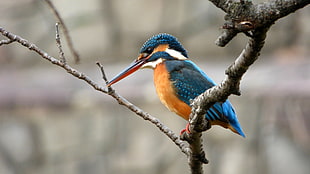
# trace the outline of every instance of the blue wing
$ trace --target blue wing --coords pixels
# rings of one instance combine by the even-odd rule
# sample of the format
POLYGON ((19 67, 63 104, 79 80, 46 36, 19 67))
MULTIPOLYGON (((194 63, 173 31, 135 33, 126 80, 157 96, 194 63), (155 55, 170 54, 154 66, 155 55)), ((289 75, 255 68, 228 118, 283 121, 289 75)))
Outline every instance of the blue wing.
MULTIPOLYGON (((170 79, 173 83, 176 90, 178 97, 184 102, 190 105, 190 100, 193 99, 208 89, 215 85, 215 83, 201 71, 198 68, 195 64, 188 60, 184 61, 179 61, 167 61, 166 64, 167 69, 170 74, 170 79)), ((207 120, 222 120, 223 111, 220 103, 216 103, 215 105, 210 108, 207 112, 206 116, 207 120)))
MULTIPOLYGON (((166 61, 166 67, 170 75, 170 80, 173 82, 178 98, 190 106, 190 100, 193 99, 208 89, 217 84, 210 78, 192 62, 188 60, 182 61, 175 60, 171 61, 166 61)), ((207 120, 212 121, 216 121, 216 120, 230 124, 239 135, 244 136, 236 115, 234 109, 228 99, 223 103, 217 102, 208 110, 205 116, 207 120)))

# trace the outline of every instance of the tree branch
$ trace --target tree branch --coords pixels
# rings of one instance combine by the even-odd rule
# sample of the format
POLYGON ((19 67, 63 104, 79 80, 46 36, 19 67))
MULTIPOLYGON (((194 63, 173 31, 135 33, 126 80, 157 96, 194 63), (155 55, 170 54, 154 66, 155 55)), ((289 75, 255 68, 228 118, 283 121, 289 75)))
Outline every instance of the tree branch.
POLYGON ((299 9, 304 7, 310 3, 310 1, 306 0, 274 0, 258 4, 254 4, 250 1, 246 1, 222 0, 210 0, 215 6, 223 10, 227 14, 225 17, 225 23, 223 26, 224 30, 221 36, 217 39, 215 43, 219 46, 224 46, 228 43, 235 37, 237 33, 241 32, 245 32, 266 26, 270 26, 277 20, 284 17, 289 14, 294 12, 299 9))
MULTIPOLYGON (((64 62, 53 57, 49 55, 34 44, 23 38, 7 31, 4 28, 0 27, 0 33, 9 39, 0 41, 0 43, 10 43, 17 42, 23 46, 35 52, 45 59, 53 64, 62 68, 75 77, 83 81, 84 81, 96 90, 105 94, 107 94, 114 98, 119 104, 124 106, 145 120, 149 121, 157 127, 175 143, 180 149, 184 153, 189 157, 189 149, 187 145, 182 141, 179 138, 174 132, 162 123, 161 124, 160 120, 150 115, 131 103, 127 100, 118 94, 111 88, 106 89, 98 84, 90 78, 85 74, 80 72, 64 62)), ((60 41, 56 44, 60 44, 60 41)), ((59 37, 55 40, 60 39, 59 37)), ((103 69, 102 70, 104 73, 103 69)))
POLYGON ((256 21, 257 27, 261 27, 265 25, 274 23, 277 20, 304 7, 310 3, 308 0, 272 0, 254 5, 251 0, 247 1, 224 0, 208 0, 211 2, 217 7, 221 9, 236 20, 252 21, 256 21))
POLYGON ((46 3, 52 11, 59 23, 60 23, 64 33, 65 38, 68 44, 69 49, 73 56, 75 63, 79 63, 80 59, 80 57, 78 53, 74 47, 73 44, 72 40, 69 34, 67 26, 66 27, 65 23, 57 10, 52 2, 53 1, 47 0, 45 0, 46 3))
POLYGON ((191 169, 191 173, 200 174, 204 173, 203 172, 202 164, 207 162, 202 146, 201 133, 211 127, 204 118, 207 111, 214 103, 224 101, 232 94, 240 95, 239 87, 241 79, 249 67, 256 61, 265 42, 266 34, 270 27, 276 20, 296 11, 296 10, 305 6, 310 3, 309 1, 301 0, 296 0, 286 1, 276 0, 269 3, 263 3, 254 5, 249 1, 243 2, 245 1, 238 2, 230 0, 209 0, 228 14, 224 17, 226 21, 223 27, 224 31, 222 35, 217 39, 216 44, 219 46, 224 46, 240 32, 244 32, 250 38, 245 48, 235 61, 225 72, 227 76, 220 85, 212 87, 194 99, 191 104, 192 110, 189 121, 190 125, 189 128, 192 133, 182 136, 187 140, 190 145, 191 153, 189 159, 189 164, 191 169))
POLYGON ((245 48, 240 55, 236 60, 226 71, 226 77, 220 85, 212 87, 206 91, 202 94, 195 98, 192 103, 192 112, 190 118, 190 129, 191 133, 188 135, 191 152, 190 162, 189 163, 193 174, 194 173, 203 173, 202 168, 202 164, 206 162, 202 161, 207 158, 203 157, 205 153, 202 148, 201 132, 205 130, 205 125, 207 125, 204 118, 207 110, 213 105, 217 102, 221 101, 225 101, 229 95, 234 94, 239 94, 239 87, 241 79, 244 74, 247 70, 257 59, 262 48, 265 40, 267 31, 268 31, 269 27, 262 28, 254 30, 254 36, 248 42, 245 48))

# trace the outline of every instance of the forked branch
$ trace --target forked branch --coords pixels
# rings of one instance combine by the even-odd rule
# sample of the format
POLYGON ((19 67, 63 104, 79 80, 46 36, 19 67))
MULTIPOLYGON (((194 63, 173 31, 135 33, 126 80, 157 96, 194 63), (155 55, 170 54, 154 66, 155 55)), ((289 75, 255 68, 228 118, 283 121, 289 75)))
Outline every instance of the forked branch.
POLYGON ((302 0, 292 0, 288 1, 276 0, 264 3, 253 5, 251 1, 241 1, 239 2, 231 0, 209 0, 212 2, 219 8, 226 12, 225 23, 223 26, 224 31, 222 35, 217 39, 216 44, 219 46, 224 46, 232 40, 238 33, 242 32, 249 36, 250 38, 245 48, 240 55, 230 67, 226 71, 226 77, 221 84, 209 89, 197 97, 192 102, 192 111, 189 122, 191 134, 184 133, 186 134, 182 137, 189 142, 191 155, 189 158, 189 164, 191 169, 191 173, 199 174, 203 173, 202 165, 207 162, 204 151, 202 147, 202 143, 201 136, 202 132, 209 128, 208 124, 204 118, 205 113, 211 106, 217 102, 225 101, 229 95, 233 94, 240 95, 239 87, 241 79, 247 70, 257 59, 264 44, 267 32, 272 24, 277 20, 305 6, 310 3, 310 1, 302 0))

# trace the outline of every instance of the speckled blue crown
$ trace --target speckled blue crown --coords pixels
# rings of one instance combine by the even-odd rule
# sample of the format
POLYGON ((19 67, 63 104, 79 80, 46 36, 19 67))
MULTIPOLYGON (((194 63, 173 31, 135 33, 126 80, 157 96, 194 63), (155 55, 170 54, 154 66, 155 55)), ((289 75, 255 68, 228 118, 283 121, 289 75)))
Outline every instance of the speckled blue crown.
POLYGON ((165 33, 161 33, 159 34, 154 36, 149 39, 145 42, 140 50, 140 53, 147 52, 147 49, 150 48, 154 48, 158 46, 159 45, 164 44, 168 44, 170 48, 180 52, 183 56, 188 57, 187 52, 183 47, 179 41, 178 42, 177 38, 169 34, 165 33))

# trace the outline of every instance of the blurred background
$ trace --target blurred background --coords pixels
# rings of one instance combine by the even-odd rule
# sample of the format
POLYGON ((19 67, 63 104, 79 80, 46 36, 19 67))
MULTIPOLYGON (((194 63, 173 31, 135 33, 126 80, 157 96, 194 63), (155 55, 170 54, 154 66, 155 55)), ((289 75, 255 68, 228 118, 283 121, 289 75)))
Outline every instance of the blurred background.
MULTIPOLYGON (((112 174, 145 173, 152 174, 189 173, 187 159, 173 143, 155 127, 121 106, 110 97, 94 90, 84 82, 77 79, 17 43, 0 46, 0 174, 112 174)), ((203 134, 205 148, 210 164, 204 166, 205 173, 220 174, 264 174, 307 174, 310 170, 310 52, 310 6, 280 20, 271 28, 260 57, 244 76, 241 86, 242 95, 230 97, 246 135, 245 139, 217 126, 203 134)), ((218 83, 224 78, 224 71, 240 53, 246 44, 247 38, 241 33, 225 48, 217 47, 214 42, 221 32, 220 28, 223 23, 224 13, 206 0, 172 0, 168 1, 134 0, 123 1, 119 0, 52 0, 68 27, 75 47, 81 56, 81 64, 75 64, 62 34, 63 47, 69 63, 78 70, 87 74, 90 78, 103 85, 100 71, 94 62, 100 61, 104 66, 107 75, 110 79, 135 59, 142 44, 154 34, 165 32, 175 35, 189 52, 189 57, 218 83)), ((0 0, 0 26, 34 43, 54 57, 58 57, 58 50, 55 43, 55 19, 51 11, 43 0, 0 0)), ((113 86, 117 92, 139 107, 156 117, 177 133, 186 126, 186 121, 167 110, 158 100, 153 85, 151 70, 142 70, 113 86)))

